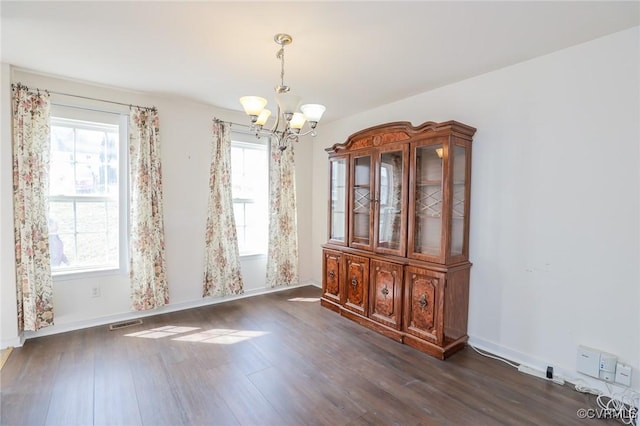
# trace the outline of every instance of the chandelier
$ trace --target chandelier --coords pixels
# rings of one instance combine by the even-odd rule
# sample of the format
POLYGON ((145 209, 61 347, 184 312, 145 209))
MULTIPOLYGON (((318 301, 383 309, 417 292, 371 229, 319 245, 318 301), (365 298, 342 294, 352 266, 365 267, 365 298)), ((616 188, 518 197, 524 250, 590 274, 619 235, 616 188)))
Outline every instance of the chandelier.
POLYGON ((280 151, 285 150, 290 141, 297 142, 299 136, 311 135, 316 136, 315 129, 325 110, 325 106, 318 104, 305 104, 300 106, 300 112, 297 111, 301 98, 291 92, 291 88, 284 84, 284 47, 292 43, 292 38, 289 34, 279 33, 274 36, 274 40, 280 47, 276 55, 281 63, 280 85, 275 86, 275 97, 277 104, 277 112, 274 125, 269 129, 264 127, 271 114, 271 110, 265 109, 267 99, 256 96, 245 96, 240 98, 240 102, 251 121, 251 129, 257 137, 267 136, 276 138, 280 151), (308 125, 308 130, 302 131, 305 121, 308 125))

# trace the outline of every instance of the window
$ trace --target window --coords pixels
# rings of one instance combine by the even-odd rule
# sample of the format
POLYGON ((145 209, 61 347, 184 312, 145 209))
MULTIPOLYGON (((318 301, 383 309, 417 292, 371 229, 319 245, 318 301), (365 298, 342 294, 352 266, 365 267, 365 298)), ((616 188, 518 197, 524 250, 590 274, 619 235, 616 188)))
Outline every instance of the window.
POLYGON ((241 255, 262 254, 266 253, 268 234, 268 212, 267 208, 269 181, 268 168, 268 145, 264 139, 257 140, 253 135, 232 134, 231 160, 232 164, 232 192, 239 249, 241 255))
POLYGON ((51 266, 53 275, 102 270, 116 270, 125 264, 125 251, 126 209, 126 115, 61 107, 54 107, 51 114, 50 139, 49 203, 48 208, 50 240, 51 266))

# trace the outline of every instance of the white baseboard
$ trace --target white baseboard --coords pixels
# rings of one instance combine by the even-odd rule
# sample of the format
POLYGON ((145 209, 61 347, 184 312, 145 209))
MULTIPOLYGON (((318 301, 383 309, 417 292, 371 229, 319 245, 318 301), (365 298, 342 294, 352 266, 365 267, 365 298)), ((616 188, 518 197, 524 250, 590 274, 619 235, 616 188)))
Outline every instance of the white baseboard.
MULTIPOLYGON (((50 326, 37 331, 25 331, 23 339, 12 339, 7 346, 11 346, 18 347, 22 346, 25 340, 87 328, 135 319, 200 307, 218 304, 250 297, 293 289, 311 285, 317 287, 317 283, 313 281, 308 281, 294 286, 283 286, 272 288, 263 288, 248 290, 241 294, 215 298, 208 297, 192 301, 166 305, 157 309, 146 311, 139 311, 127 312, 85 320, 50 326)), ((6 347, 3 340, 2 347, 6 347)))
POLYGON ((322 284, 321 283, 314 280, 308 280, 306 285, 311 285, 320 288, 322 288, 322 284))
POLYGON ((22 346, 24 342, 24 338, 22 336, 22 338, 18 336, 13 338, 2 340, 0 343, 0 349, 5 349, 9 347, 20 347, 22 346))
MULTIPOLYGON (((615 384, 607 383, 586 375, 568 369, 509 348, 472 336, 470 336, 468 343, 473 346, 483 351, 516 363, 542 371, 546 371, 547 366, 553 366, 554 374, 572 385, 580 384, 601 392, 605 395, 610 397, 614 394, 619 394, 630 388, 628 388, 615 384)), ((635 392, 640 392, 638 389, 631 389, 635 392)))

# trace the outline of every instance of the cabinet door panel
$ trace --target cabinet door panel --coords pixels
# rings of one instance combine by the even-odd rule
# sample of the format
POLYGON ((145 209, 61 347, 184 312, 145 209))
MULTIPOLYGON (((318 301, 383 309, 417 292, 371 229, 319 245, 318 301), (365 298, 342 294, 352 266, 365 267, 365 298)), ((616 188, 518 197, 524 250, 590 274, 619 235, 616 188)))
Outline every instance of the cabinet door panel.
POLYGON ((470 197, 469 178, 471 164, 469 155, 470 147, 460 144, 452 144, 452 150, 451 173, 452 177, 451 182, 451 207, 452 213, 451 222, 450 255, 447 261, 452 262, 463 261, 468 259, 469 195, 470 197))
POLYGON ((362 257, 349 255, 345 255, 346 263, 345 291, 346 295, 346 300, 344 307, 361 315, 366 316, 368 312, 368 297, 369 275, 369 259, 362 257))
POLYGON ((349 239, 351 247, 367 250, 371 250, 372 246, 373 220, 373 204, 374 199, 372 191, 373 171, 371 153, 366 155, 353 156, 351 163, 351 174, 350 179, 351 183, 350 200, 349 204, 350 208, 350 235, 349 239))
POLYGON ((447 138, 436 138, 427 142, 415 144, 412 148, 411 190, 409 216, 409 239, 408 256, 416 259, 438 263, 445 263, 445 234, 448 212, 447 189, 445 179, 447 178, 448 150, 447 138))
POLYGON ((414 336, 437 343, 441 343, 443 339, 442 306, 443 298, 444 274, 420 268, 412 267, 407 267, 405 279, 406 285, 405 292, 405 332, 414 336))
POLYGON ((342 279, 342 254, 339 252, 324 250, 323 263, 323 297, 334 302, 341 304, 343 303, 342 279))
POLYGON ((400 317, 401 306, 403 270, 402 265, 386 262, 371 260, 371 296, 370 318, 376 321, 399 330, 401 325, 401 315, 400 317))
POLYGON ((398 146, 394 146, 378 150, 376 155, 375 192, 375 233, 374 250, 380 253, 385 253, 400 256, 404 256, 406 252, 406 232, 408 163, 409 146, 405 144, 398 146))
POLYGON ((329 242, 338 245, 347 245, 347 202, 348 196, 347 192, 348 180, 348 156, 341 156, 339 157, 330 158, 329 177, 329 186, 330 190, 329 197, 329 211, 328 220, 329 242))

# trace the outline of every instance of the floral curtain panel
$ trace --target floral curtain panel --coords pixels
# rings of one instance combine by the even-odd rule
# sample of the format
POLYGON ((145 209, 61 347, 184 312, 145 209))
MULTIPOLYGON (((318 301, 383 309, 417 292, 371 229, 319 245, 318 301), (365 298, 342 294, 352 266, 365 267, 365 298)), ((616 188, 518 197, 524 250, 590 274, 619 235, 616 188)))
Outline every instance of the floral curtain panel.
POLYGON ((298 284, 298 251, 297 218, 295 187, 295 169, 293 144, 291 144, 283 151, 279 150, 277 141, 273 137, 271 143, 270 166, 270 206, 269 229, 269 242, 267 266, 267 287, 288 286, 298 284))
POLYGON ((13 166, 14 220, 18 317, 18 329, 34 331, 53 324, 53 294, 51 273, 47 216, 47 198, 49 187, 48 177, 49 161, 49 120, 50 102, 48 93, 33 93, 22 85, 13 86, 13 166))
POLYGON ((130 273, 132 309, 139 311, 157 308, 169 303, 169 294, 166 273, 166 264, 163 217, 163 203, 158 114, 155 109, 132 107, 129 119, 130 205, 130 273))
POLYGON ((204 276, 203 297, 210 296, 219 297, 232 294, 240 294, 244 292, 240 266, 239 252, 233 206, 231 178, 231 142, 229 126, 221 121, 214 120, 213 127, 212 152, 209 186, 209 192, 208 213, 205 238, 205 269, 204 276))

